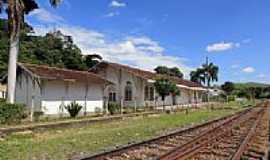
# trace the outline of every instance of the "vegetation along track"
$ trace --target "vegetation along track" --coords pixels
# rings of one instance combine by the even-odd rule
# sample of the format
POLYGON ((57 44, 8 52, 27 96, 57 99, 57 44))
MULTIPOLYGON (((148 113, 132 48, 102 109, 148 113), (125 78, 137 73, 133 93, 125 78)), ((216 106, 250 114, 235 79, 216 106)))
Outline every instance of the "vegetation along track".
MULTIPOLYGON (((244 122, 249 122, 251 126, 253 123, 248 121, 249 119, 256 120, 257 115, 262 113, 261 107, 256 107, 252 109, 250 108, 232 115, 200 125, 163 136, 159 137, 139 143, 133 144, 128 146, 113 150, 94 155, 88 156, 77 156, 72 159, 77 160, 135 160, 162 159, 173 158, 177 158, 178 154, 176 157, 169 157, 175 153, 185 153, 187 151, 194 150, 193 146, 203 137, 211 133, 217 133, 218 129, 220 134, 224 133, 222 131, 228 130, 227 128, 235 123, 244 122), (185 148, 185 150, 182 149, 185 148)), ((214 137, 213 135, 209 137, 214 137)), ((203 141, 206 142, 206 140, 203 141)))

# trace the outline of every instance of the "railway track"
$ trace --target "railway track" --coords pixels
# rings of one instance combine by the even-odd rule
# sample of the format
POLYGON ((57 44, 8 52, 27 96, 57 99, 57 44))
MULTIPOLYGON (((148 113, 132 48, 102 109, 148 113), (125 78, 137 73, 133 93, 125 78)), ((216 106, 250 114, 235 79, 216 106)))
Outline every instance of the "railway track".
POLYGON ((259 120, 257 127, 250 131, 248 136, 245 139, 240 146, 238 150, 234 155, 232 159, 233 160, 237 160, 241 159, 245 160, 252 159, 252 160, 259 159, 259 160, 266 159, 264 160, 270 159, 269 152, 270 132, 270 110, 269 105, 268 107, 267 104, 263 107, 266 107, 265 111, 262 116, 259 120))
POLYGON ((246 115, 241 117, 237 121, 233 121, 217 128, 191 141, 187 144, 173 150, 172 150, 156 159, 165 160, 181 160, 185 159, 192 160, 228 160, 253 159, 251 160, 260 159, 266 159, 267 143, 269 139, 269 119, 270 113, 269 102, 262 104, 262 107, 254 109, 255 112, 246 115))
MULTIPOLYGON (((194 159, 191 157, 184 157, 187 155, 192 155, 195 159, 200 155, 197 153, 204 153, 203 148, 206 154, 207 148, 214 146, 214 148, 217 146, 211 144, 222 143, 218 137, 230 137, 234 132, 249 133, 249 131, 252 127, 255 128, 254 123, 259 123, 258 116, 264 113, 264 109, 261 107, 255 107, 237 113, 231 116, 226 117, 203 124, 184 130, 179 131, 171 134, 155 138, 150 140, 109 151, 94 155, 88 156, 79 156, 73 158, 73 160, 146 160, 154 160, 158 159, 165 160, 182 159, 189 158, 194 159), (232 133, 231 128, 235 128, 232 133)), ((230 146, 226 146, 226 141, 224 141, 224 148, 231 148, 230 146)), ((241 142, 241 138, 237 139, 237 136, 235 136, 235 140, 241 142)), ((215 154, 208 154, 211 156, 215 156, 215 154)), ((221 155, 224 157, 227 154, 221 155)), ((238 146, 233 146, 236 148, 238 146)))

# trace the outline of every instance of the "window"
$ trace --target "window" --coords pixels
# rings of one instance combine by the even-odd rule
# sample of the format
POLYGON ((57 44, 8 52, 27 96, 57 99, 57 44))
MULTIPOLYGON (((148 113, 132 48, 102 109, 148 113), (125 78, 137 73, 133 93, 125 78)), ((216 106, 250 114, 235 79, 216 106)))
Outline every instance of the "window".
POLYGON ((112 102, 116 102, 116 93, 114 92, 110 92, 109 95, 109 101, 112 102))
POLYGON ((145 92, 144 90, 145 94, 145 100, 154 101, 154 87, 146 86, 145 87, 145 92))
POLYGON ((116 102, 116 91, 114 87, 112 86, 111 86, 108 91, 109 101, 112 102, 116 102))
POLYGON ((125 101, 132 101, 132 83, 131 82, 127 82, 125 89, 125 101))
POLYGON ((149 91, 149 87, 147 86, 145 86, 145 91, 144 89, 145 96, 145 100, 149 100, 149 93, 148 95, 149 91))

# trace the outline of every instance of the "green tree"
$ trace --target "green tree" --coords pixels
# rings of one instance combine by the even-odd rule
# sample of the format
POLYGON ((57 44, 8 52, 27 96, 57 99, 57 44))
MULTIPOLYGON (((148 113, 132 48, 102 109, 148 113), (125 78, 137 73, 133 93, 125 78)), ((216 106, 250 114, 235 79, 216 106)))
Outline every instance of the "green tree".
POLYGON ((221 86, 222 90, 226 93, 226 97, 227 101, 229 101, 229 97, 235 89, 234 83, 230 82, 226 82, 222 85, 221 86))
MULTIPOLYGON (((59 31, 50 32, 43 36, 37 36, 33 34, 34 32, 31 26, 25 23, 21 31, 20 40, 20 44, 18 60, 19 62, 46 65, 65 68, 69 69, 82 70, 88 70, 90 64, 94 65, 94 64, 99 62, 102 57, 98 55, 88 55, 87 61, 85 56, 83 56, 80 49, 75 45, 71 36, 65 35, 59 31)), ((5 74, 7 72, 8 52, 8 35, 6 29, 7 24, 7 20, 1 19, 0 20, 0 76, 5 74)))
POLYGON ((209 88, 211 86, 211 82, 217 82, 218 80, 218 73, 219 69, 218 66, 214 65, 211 61, 211 63, 208 63, 208 58, 206 62, 206 63, 202 65, 202 69, 204 72, 203 74, 205 75, 203 76, 205 79, 204 81, 209 88))
POLYGON ((221 86, 222 90, 225 92, 226 92, 227 95, 231 95, 232 93, 235 89, 234 83, 230 82, 226 82, 222 85, 221 86))
POLYGON ((163 102, 163 110, 165 110, 165 101, 166 97, 170 95, 171 94, 175 96, 180 93, 180 92, 175 83, 171 82, 169 79, 162 77, 163 78, 158 78, 154 84, 155 87, 158 94, 160 95, 163 102))
POLYGON ((211 82, 216 82, 218 81, 218 77, 219 67, 213 63, 208 63, 208 59, 207 57, 206 63, 203 64, 202 67, 201 67, 190 73, 191 81, 197 82, 206 85, 208 87, 212 86, 211 85, 211 82))
POLYGON ((102 60, 102 57, 100 55, 96 54, 91 54, 93 55, 86 55, 84 58, 84 62, 88 68, 91 68, 97 64, 102 60))
MULTIPOLYGON (((219 67, 213 63, 208 63, 208 57, 206 60, 206 63, 203 64, 202 67, 201 67, 190 73, 191 81, 197 82, 206 85, 209 89, 211 86, 211 82, 216 82, 218 81, 218 77, 219 67)), ((209 102, 209 93, 208 91, 207 98, 209 102)))
MULTIPOLYGON (((9 35, 9 53, 8 74, 8 90, 7 101, 10 103, 14 103, 15 97, 16 75, 17 65, 17 61, 19 50, 19 43, 21 31, 21 27, 23 24, 24 20, 24 16, 28 14, 33 10, 38 8, 38 6, 35 0, 0 0, 0 13, 2 13, 4 9, 5 11, 5 6, 7 6, 8 21, 9 35)), ((50 0, 50 3, 54 6, 56 6, 62 0, 50 0)))
POLYGON ((169 69, 170 71, 170 75, 173 76, 177 77, 182 79, 184 75, 183 74, 180 70, 179 68, 175 67, 169 69))
POLYGON ((163 66, 158 66, 154 69, 156 73, 165 75, 169 75, 169 71, 170 72, 168 68, 169 67, 163 66))
POLYGON ((179 68, 175 67, 169 68, 165 66, 159 66, 157 67, 153 70, 157 71, 155 72, 159 74, 171 76, 181 78, 181 79, 183 78, 183 74, 180 70, 179 68))
POLYGON ((205 69, 199 68, 197 70, 193 71, 191 71, 190 76, 190 80, 197 83, 204 84, 205 83, 204 70, 205 69))

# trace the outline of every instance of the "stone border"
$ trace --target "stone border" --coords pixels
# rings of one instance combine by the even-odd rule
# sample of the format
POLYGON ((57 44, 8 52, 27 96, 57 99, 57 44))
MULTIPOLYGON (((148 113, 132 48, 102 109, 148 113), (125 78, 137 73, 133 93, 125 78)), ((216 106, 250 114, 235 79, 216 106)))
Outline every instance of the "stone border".
POLYGON ((123 120, 121 119, 128 118, 142 116, 154 115, 155 114, 161 114, 158 112, 146 112, 142 113, 134 113, 123 115, 112 116, 93 118, 77 120, 71 120, 56 122, 50 122, 43 124, 33 124, 18 126, 2 128, 0 128, 0 136, 3 135, 8 135, 15 132, 32 131, 37 131, 47 129, 60 129, 68 127, 72 128, 81 127, 86 125, 95 123, 100 122, 106 122, 118 120, 123 120))

